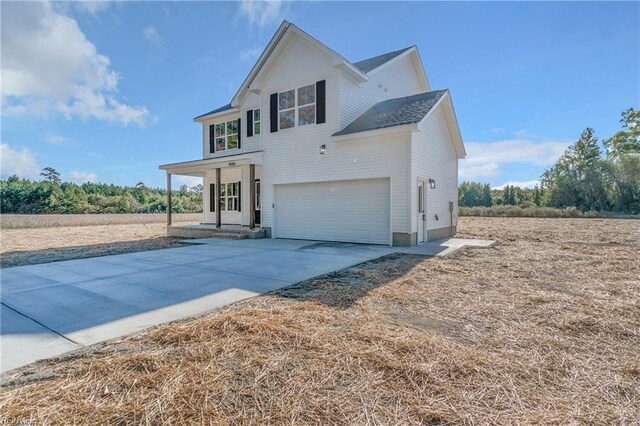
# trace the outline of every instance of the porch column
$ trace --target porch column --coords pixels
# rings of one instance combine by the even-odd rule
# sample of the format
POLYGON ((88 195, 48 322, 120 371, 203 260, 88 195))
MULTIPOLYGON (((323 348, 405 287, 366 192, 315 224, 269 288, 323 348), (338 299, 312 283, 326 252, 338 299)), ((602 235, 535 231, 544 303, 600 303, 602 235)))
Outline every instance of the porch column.
POLYGON ((221 229, 221 192, 222 194, 221 187, 221 169, 216 167, 216 186, 215 184, 216 192, 216 209, 215 207, 216 213, 216 227, 221 229))
POLYGON ((250 163, 249 170, 249 200, 250 200, 249 204, 250 212, 249 210, 250 222, 250 229, 255 229, 255 202, 256 204, 255 195, 255 165, 250 163))
POLYGON ((166 186, 167 194, 167 226, 171 226, 172 222, 172 199, 171 178, 171 173, 167 172, 167 182, 166 186))

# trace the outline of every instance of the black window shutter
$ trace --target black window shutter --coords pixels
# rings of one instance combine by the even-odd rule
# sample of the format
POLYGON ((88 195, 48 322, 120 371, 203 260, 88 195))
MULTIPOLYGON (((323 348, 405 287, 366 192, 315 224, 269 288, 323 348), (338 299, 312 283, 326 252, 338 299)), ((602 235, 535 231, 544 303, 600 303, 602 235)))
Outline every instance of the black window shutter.
POLYGON ((216 211, 216 184, 214 183, 210 183, 209 186, 209 211, 212 212, 216 211))
POLYGON ((214 125, 210 125, 209 127, 210 145, 209 143, 210 153, 214 153, 215 151, 215 140, 214 125))
POLYGON ((278 131, 278 103, 277 99, 278 97, 278 93, 270 94, 270 130, 272 133, 278 131))
POLYGON ((321 124, 326 122, 326 80, 316 82, 316 124, 321 124))
POLYGON ((238 149, 242 148, 241 147, 241 120, 242 119, 238 118, 237 123, 238 135, 237 133, 238 143, 238 149))
POLYGON ((238 212, 242 211, 241 210, 242 190, 241 192, 241 183, 239 180, 238 185, 238 212))
POLYGON ((247 137, 249 137, 253 136, 253 110, 249 110, 248 112, 247 110, 247 121, 246 126, 247 124, 247 133, 246 131, 247 137))

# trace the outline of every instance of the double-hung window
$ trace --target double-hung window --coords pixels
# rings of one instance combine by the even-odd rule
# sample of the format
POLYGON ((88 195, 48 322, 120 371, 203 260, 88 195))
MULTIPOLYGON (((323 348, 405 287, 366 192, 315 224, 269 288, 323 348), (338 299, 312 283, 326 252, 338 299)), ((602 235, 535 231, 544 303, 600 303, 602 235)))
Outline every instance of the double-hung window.
POLYGON ((316 86, 314 84, 308 86, 302 87, 297 90, 298 96, 297 95, 298 115, 298 126, 313 124, 316 122, 316 108, 315 104, 316 98, 316 86))
POLYGON ((261 130, 260 123, 260 109, 254 109, 253 112, 253 135, 259 135, 261 130))
POLYGON ((231 182, 229 183, 221 183, 221 211, 239 211, 239 182, 231 182))
POLYGON ((285 129, 295 127, 297 122, 298 126, 313 124, 316 122, 316 86, 313 84, 299 88, 279 93, 278 94, 279 122, 279 129, 285 129))
POLYGON ((215 124, 214 132, 215 136, 215 151, 223 151, 227 149, 238 149, 238 119, 226 122, 215 124))

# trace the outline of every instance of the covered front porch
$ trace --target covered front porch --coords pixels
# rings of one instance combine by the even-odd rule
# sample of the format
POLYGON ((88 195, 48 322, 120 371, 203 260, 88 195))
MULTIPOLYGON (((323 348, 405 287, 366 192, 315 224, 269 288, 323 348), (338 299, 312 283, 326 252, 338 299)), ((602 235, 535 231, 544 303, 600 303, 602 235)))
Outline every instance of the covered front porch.
POLYGON ((260 201, 263 151, 250 153, 164 165, 159 167, 167 173, 167 232, 169 236, 181 236, 193 238, 208 238, 213 233, 225 236, 244 235, 248 238, 256 238, 263 235, 263 232, 252 232, 261 226, 261 205, 260 201), (203 177, 203 215, 201 225, 173 226, 172 221, 172 175, 203 177))

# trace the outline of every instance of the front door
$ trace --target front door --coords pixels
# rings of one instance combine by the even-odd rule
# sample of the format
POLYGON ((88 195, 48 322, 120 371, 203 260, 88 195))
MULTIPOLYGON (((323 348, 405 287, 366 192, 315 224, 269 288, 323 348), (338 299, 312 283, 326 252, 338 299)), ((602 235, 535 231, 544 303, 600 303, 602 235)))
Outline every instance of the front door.
POLYGON ((426 189, 425 181, 419 180, 417 187, 417 200, 418 204, 417 215, 417 243, 424 243, 425 239, 426 229, 426 196, 425 187, 426 189))

